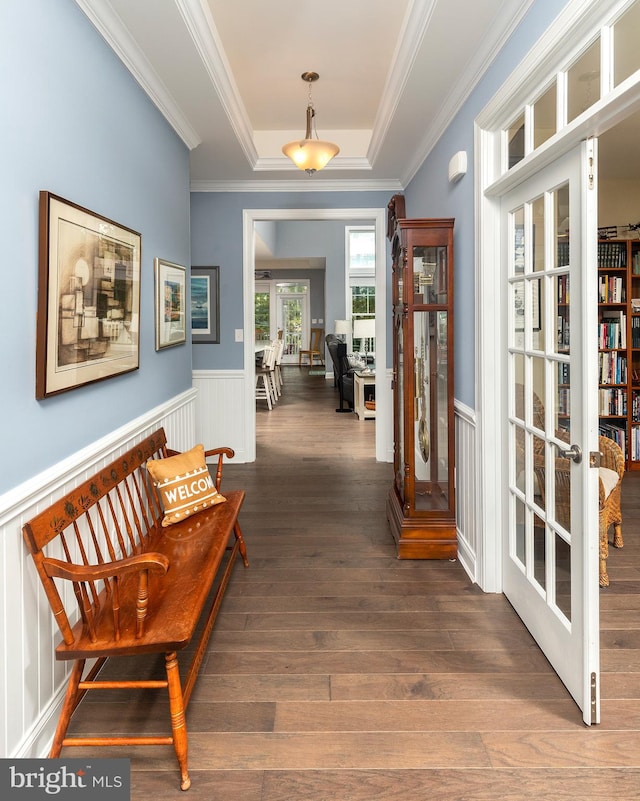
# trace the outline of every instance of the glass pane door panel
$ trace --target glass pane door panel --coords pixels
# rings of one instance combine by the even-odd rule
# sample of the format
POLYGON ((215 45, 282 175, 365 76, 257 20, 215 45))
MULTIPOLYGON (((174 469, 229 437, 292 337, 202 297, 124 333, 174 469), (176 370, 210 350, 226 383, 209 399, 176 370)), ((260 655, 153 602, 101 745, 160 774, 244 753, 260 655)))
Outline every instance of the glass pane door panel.
POLYGON ((567 122, 571 122, 584 111, 600 99, 600 37, 585 51, 569 69, 567 73, 567 122))
POLYGON ((533 272, 541 271, 545 269, 545 239, 544 241, 545 231, 544 225, 545 219, 545 201, 544 195, 531 203, 532 214, 533 254, 532 252, 533 272))
POLYGON ((568 273, 558 275, 554 276, 553 281, 554 288, 555 308, 556 328, 555 347, 556 353, 563 354, 569 354, 570 332, 570 306, 569 283, 569 277, 568 273))
MULTIPOLYGON (((405 419, 404 411, 406 387, 404 385, 404 335, 402 315, 398 314, 394 317, 396 328, 396 344, 398 368, 397 373, 394 378, 395 382, 395 437, 397 444, 396 460, 398 461, 398 456, 405 453, 404 431, 405 419)), ((405 478, 404 467, 404 460, 400 459, 396 466, 396 484, 400 495, 404 500, 404 482, 405 478)))
POLYGON ((557 85, 555 79, 553 83, 549 88, 534 104, 534 148, 539 147, 556 132, 557 128, 556 96, 557 92, 557 85))
POLYGON ((614 49, 614 86, 618 86, 624 80, 640 68, 640 49, 638 45, 638 32, 640 28, 640 2, 636 2, 620 17, 613 27, 614 49))
POLYGON ((278 294, 278 325, 282 328, 284 342, 283 361, 297 361, 299 351, 302 346, 305 300, 303 296, 278 294))
POLYGON ((447 247, 429 247, 422 246, 413 248, 412 266, 414 303, 421 304, 447 304, 448 273, 447 254, 447 247))
POLYGON ((441 311, 415 312, 413 316, 414 330, 415 394, 414 399, 414 440, 416 444, 415 473, 415 483, 416 511, 448 510, 450 501, 449 484, 448 441, 448 368, 446 354, 448 313, 441 311))

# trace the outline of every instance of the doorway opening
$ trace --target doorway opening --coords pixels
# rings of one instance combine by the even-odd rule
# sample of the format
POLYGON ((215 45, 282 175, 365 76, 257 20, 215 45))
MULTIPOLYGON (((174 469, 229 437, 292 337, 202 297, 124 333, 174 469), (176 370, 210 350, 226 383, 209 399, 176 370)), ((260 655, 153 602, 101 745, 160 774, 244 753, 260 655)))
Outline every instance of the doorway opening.
MULTIPOLYGON (((255 329, 255 224, 261 222, 294 220, 337 221, 361 221, 374 225, 376 240, 375 282, 377 308, 384 311, 387 307, 386 278, 387 250, 385 237, 386 227, 386 208, 332 208, 326 209, 248 209, 243 211, 243 279, 244 345, 245 427, 247 438, 247 461, 255 461, 256 455, 255 440, 255 399, 254 395, 255 371, 254 345, 255 329)), ((391 392, 390 379, 387 374, 386 345, 386 314, 380 312, 376 317, 376 417, 375 421, 376 441, 376 461, 392 462, 393 444, 391 413, 391 392)), ((333 325, 333 319, 324 324, 333 325)))

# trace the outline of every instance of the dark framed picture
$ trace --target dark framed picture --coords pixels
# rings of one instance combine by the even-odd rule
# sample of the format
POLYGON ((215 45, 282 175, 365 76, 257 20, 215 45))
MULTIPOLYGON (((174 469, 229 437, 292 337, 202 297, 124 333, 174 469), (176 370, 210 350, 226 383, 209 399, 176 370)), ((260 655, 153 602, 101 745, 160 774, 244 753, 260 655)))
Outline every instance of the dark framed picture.
POLYGON ((156 299, 155 310, 156 332, 156 350, 186 343, 186 267, 158 258, 154 260, 156 299))
POLYGON ((191 319, 192 339, 193 343, 220 343, 219 310, 219 267, 214 266, 210 267, 191 267, 191 319))
POLYGON ((41 191, 39 198, 39 262, 36 355, 36 398, 40 399, 137 369, 139 365, 139 337, 141 234, 47 191, 41 191))

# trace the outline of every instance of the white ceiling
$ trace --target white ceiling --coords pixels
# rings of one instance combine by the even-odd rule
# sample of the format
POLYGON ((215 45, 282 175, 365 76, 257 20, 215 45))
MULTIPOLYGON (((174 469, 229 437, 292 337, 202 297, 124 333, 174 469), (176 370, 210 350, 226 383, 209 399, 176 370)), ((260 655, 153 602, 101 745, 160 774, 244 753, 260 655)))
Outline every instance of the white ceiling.
POLYGON ((326 187, 398 190, 404 188, 481 76, 504 41, 529 8, 530 0, 262 0, 76 0, 190 149, 192 188, 199 189, 288 187, 307 190, 320 182, 326 187), (285 142, 304 137, 308 85, 299 78, 304 71, 317 71, 321 77, 311 88, 319 137, 336 142, 342 150, 326 169, 310 177, 293 166, 279 150, 285 142))

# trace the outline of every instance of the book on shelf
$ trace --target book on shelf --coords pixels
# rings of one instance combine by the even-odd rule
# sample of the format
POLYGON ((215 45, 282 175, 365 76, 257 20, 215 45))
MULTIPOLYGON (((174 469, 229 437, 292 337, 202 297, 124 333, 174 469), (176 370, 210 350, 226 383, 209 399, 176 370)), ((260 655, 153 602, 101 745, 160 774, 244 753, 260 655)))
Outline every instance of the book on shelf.
POLYGON ((598 266, 601 268, 625 268, 627 264, 627 241, 621 242, 604 241, 598 243, 598 266))
POLYGON ((627 317, 624 311, 620 310, 618 311, 607 311, 602 313, 599 325, 599 349, 605 349, 626 348, 627 317))
POLYGON ((624 303, 626 300, 626 294, 624 281, 621 276, 603 274, 598 276, 598 303, 624 303))
POLYGON ((627 360, 626 355, 616 351, 602 352, 598 353, 599 361, 599 383, 604 385, 613 384, 627 384, 627 360))
MULTIPOLYGON (((626 426, 621 426, 614 423, 608 423, 604 421, 600 421, 599 430, 599 434, 613 440, 619 445, 626 457, 627 451, 626 443, 627 441, 627 437, 626 426)), ((634 434, 638 431, 638 428, 634 428, 631 433, 634 434)))
POLYGON ((599 391, 599 416, 604 417, 611 417, 613 416, 626 417, 627 413, 627 394, 626 389, 618 388, 605 389, 601 388, 599 391))

